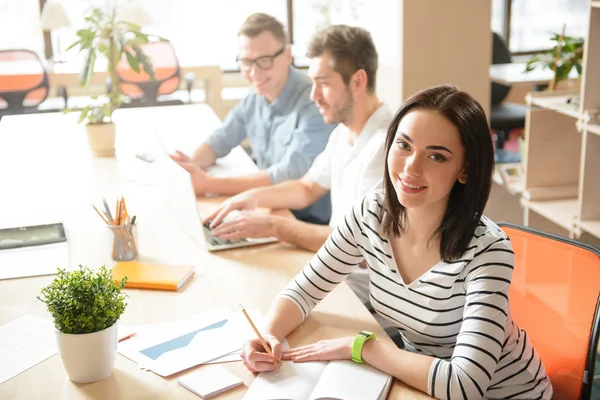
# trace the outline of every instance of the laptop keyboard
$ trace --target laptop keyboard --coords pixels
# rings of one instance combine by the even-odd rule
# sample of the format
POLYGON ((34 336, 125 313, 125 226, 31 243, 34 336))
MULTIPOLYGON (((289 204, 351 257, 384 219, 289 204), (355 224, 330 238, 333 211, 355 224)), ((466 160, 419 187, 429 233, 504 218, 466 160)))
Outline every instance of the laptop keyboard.
POLYGON ((215 246, 227 245, 243 243, 247 242, 247 239, 226 239, 218 237, 212 236, 210 225, 210 221, 206 222, 208 223, 203 224, 203 227, 206 239, 209 243, 215 246))

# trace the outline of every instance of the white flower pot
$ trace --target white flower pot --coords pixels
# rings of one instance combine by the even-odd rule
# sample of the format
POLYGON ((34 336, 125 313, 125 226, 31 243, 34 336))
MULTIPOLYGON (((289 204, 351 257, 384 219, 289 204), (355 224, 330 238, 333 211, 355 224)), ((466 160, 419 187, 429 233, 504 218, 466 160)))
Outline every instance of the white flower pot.
POLYGON ((98 381, 106 378, 111 375, 115 363, 117 347, 117 322, 113 326, 97 332, 85 334, 65 334, 56 330, 56 335, 59 353, 66 371, 71 381, 78 383, 89 383, 98 381))
POLYGON ((111 122, 112 123, 92 124, 85 124, 88 139, 93 155, 100 157, 113 157, 115 154, 115 147, 116 129, 115 124, 111 122))

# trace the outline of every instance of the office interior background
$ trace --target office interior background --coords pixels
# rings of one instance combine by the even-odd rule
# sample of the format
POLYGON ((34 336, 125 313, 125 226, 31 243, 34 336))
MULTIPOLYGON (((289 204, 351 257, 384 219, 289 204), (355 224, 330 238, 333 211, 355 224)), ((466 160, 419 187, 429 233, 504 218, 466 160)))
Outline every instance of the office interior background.
MULTIPOLYGON (((521 105, 521 123, 511 129, 493 129, 496 141, 502 130, 502 149, 513 154, 508 163, 517 170, 514 182, 498 162, 491 195, 486 214, 494 220, 521 224, 600 247, 600 188, 597 176, 600 166, 592 149, 600 149, 600 131, 595 114, 586 123, 577 111, 561 111, 566 102, 581 93, 582 77, 600 69, 598 53, 594 57, 595 66, 585 65, 580 76, 574 69, 566 80, 559 82, 556 95, 568 99, 559 106, 545 105, 544 100, 552 74, 551 70, 538 80, 529 80, 523 70, 526 62, 537 54, 548 53, 555 45, 551 36, 565 28, 564 35, 596 41, 595 47, 600 49, 600 37, 597 26, 594 38, 590 38, 590 20, 600 24, 600 4, 588 0, 218 0, 0 0, 0 50, 25 49, 33 51, 53 76, 59 76, 61 69, 78 68, 82 58, 76 48, 66 51, 67 47, 77 39, 76 31, 82 27, 86 13, 91 7, 109 3, 136 10, 143 32, 167 38, 172 45, 183 73, 208 66, 218 70, 218 76, 208 78, 195 74, 183 76, 177 90, 167 96, 183 103, 209 103, 220 119, 251 90, 236 65, 238 29, 245 18, 253 12, 265 12, 278 18, 287 28, 296 67, 306 72, 308 61, 304 55, 310 36, 321 27, 340 23, 364 27, 372 33, 379 55, 377 93, 395 112, 407 97, 419 90, 438 83, 452 83, 467 91, 480 101, 491 121, 495 107, 492 83, 495 51, 491 33, 496 32, 506 45, 511 58, 501 62, 519 65, 503 83, 510 88, 501 102, 521 105), (587 150, 581 151, 581 138, 574 141, 561 132, 552 135, 558 139, 557 146, 551 147, 540 138, 547 126, 529 117, 527 106, 545 107, 569 118, 567 122, 557 115, 558 126, 569 126, 569 134, 589 134, 587 150), (65 16, 46 19, 43 10, 57 3, 65 16), (554 147, 570 146, 564 159, 554 147), (216 98, 208 96, 207 85, 217 88, 216 98), (547 175, 560 174, 556 181, 547 175)), ((104 95, 107 89, 103 82, 92 82, 88 88, 81 87, 76 80, 63 80, 60 86, 53 87, 51 77, 48 97, 35 108, 37 112, 61 111, 65 108, 84 105, 91 96, 104 95)), ((600 86, 586 90, 596 101, 600 86)), ((593 393, 593 398, 600 398, 600 380, 596 380, 598 387, 593 393)), ((0 118, 4 115, 0 100, 0 118)))

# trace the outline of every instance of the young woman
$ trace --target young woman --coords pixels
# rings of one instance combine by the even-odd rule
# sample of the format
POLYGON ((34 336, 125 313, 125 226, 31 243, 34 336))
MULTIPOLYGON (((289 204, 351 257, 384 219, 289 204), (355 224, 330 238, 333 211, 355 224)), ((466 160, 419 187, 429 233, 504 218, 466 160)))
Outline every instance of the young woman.
MULTIPOLYGON (((452 86, 442 85, 419 92, 407 100, 390 125, 386 142, 386 166, 383 190, 368 195, 349 213, 312 260, 282 292, 272 306, 265 336, 277 359, 304 361, 344 359, 359 359, 438 399, 551 399, 552 387, 541 360, 525 333, 512 319, 508 297, 514 262, 514 255, 508 237, 491 221, 482 215, 490 192, 493 163, 493 150, 490 132, 484 112, 476 100, 452 86), (370 299, 375 310, 398 328, 405 345, 405 351, 383 341, 347 337, 323 341, 282 352, 280 341, 304 320, 312 308, 364 260, 368 263, 370 278, 370 299)), ((242 359, 247 368, 254 372, 274 369, 273 358, 266 354, 258 340, 244 344, 242 359)))

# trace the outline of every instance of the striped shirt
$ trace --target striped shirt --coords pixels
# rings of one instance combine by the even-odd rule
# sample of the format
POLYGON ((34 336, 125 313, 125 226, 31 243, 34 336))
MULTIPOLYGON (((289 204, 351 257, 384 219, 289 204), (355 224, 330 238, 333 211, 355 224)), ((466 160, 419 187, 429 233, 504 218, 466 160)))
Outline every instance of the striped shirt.
POLYGON ((439 262, 410 284, 405 284, 398 272, 390 243, 380 231, 384 192, 380 190, 370 194, 354 207, 311 261, 279 295, 295 303, 305 319, 311 309, 352 272, 364 258, 369 266, 369 287, 371 303, 377 312, 392 323, 399 331, 408 351, 435 357, 428 375, 428 393, 434 397, 444 399, 551 399, 552 388, 540 358, 529 340, 526 332, 518 327, 511 316, 508 293, 513 271, 514 255, 508 237, 489 219, 483 216, 469 245, 459 260, 439 262))

